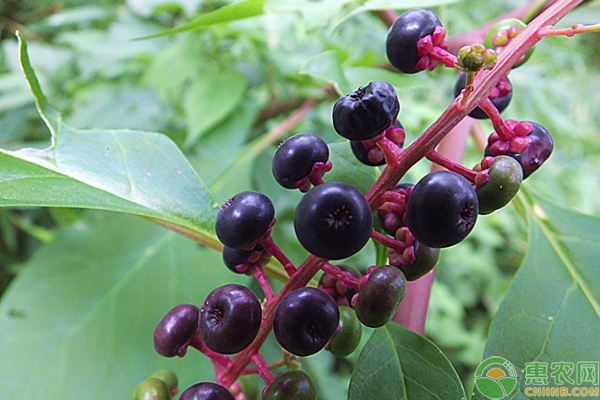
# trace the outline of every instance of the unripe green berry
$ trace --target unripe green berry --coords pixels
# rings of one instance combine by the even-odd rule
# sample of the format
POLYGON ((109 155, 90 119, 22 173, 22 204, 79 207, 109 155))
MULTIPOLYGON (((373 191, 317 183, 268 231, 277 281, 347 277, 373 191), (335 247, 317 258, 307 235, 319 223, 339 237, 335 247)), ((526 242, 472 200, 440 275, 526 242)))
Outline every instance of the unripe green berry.
POLYGON ((380 327, 386 324, 393 316, 400 302, 403 298, 406 292, 406 279, 404 275, 398 268, 391 266, 381 266, 374 270, 369 276, 367 281, 358 293, 354 307, 358 318, 364 325, 374 328, 380 327))
POLYGON ((458 53, 458 67, 464 71, 475 72, 484 69, 490 69, 494 67, 496 63, 496 54, 494 50, 488 49, 481 44, 473 44, 461 48, 458 53))
POLYGON ((135 389, 131 398, 131 400, 171 400, 171 395, 166 383, 160 379, 156 378, 148 378, 140 383, 135 389))
POLYGON ((308 374, 301 370, 291 370, 279 375, 271 384, 264 393, 263 400, 312 400, 316 399, 316 386, 313 380, 308 374))
POLYGON ((159 370, 150 375, 148 379, 156 378, 161 380, 166 383, 168 388, 171 393, 176 393, 178 386, 178 379, 176 375, 172 371, 168 370, 159 370))
POLYGON ((338 357, 346 357, 352 353, 358 346, 360 342, 362 334, 362 327, 357 317, 355 312, 351 307, 345 306, 339 306, 340 313, 339 330, 331 337, 329 344, 329 351, 334 355, 338 357))
POLYGON ((518 192, 523 179, 523 170, 518 161, 511 157, 502 155, 496 157, 489 167, 489 179, 475 190, 479 200, 479 214, 488 214, 505 206, 518 192))

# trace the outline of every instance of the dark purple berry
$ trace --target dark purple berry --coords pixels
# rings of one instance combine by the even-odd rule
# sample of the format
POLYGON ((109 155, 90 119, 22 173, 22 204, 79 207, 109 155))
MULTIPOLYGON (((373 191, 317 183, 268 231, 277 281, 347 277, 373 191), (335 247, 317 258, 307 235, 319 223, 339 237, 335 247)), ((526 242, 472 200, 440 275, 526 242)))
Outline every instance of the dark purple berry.
POLYGON ((251 273, 251 267, 255 265, 263 265, 271 255, 265 253, 262 245, 256 244, 252 250, 237 249, 226 246, 224 246, 222 254, 223 261, 227 268, 233 272, 239 274, 251 273))
MULTIPOLYGON (((508 77, 505 77, 499 81, 488 97, 489 97, 492 102, 499 112, 504 111, 511 101, 513 91, 512 86, 508 77)), ((461 73, 454 87, 454 96, 457 97, 465 87, 466 83, 467 75, 466 73, 461 73)), ((473 118, 480 119, 488 119, 487 114, 480 108, 476 106, 468 115, 473 118)))
POLYGON ((392 25, 388 32, 386 42, 386 51, 388 59, 395 68, 404 73, 411 74, 421 71, 416 67, 420 57, 417 48, 417 42, 426 36, 432 35, 436 27, 442 27, 442 23, 436 14, 432 10, 418 8, 409 10, 400 15, 392 25))
POLYGON ((323 291, 310 287, 304 287, 293 291, 284 296, 276 308, 273 320, 273 329, 275 337, 279 344, 289 352, 298 356, 308 356, 321 350, 329 340, 338 327, 339 319, 339 309, 332 297, 323 291))
POLYGON ((198 328, 199 308, 191 304, 180 304, 171 309, 163 318, 156 327, 154 332, 153 341, 155 350, 162 356, 167 357, 183 356, 186 352, 187 346, 191 338, 196 334, 198 328))
POLYGON ((234 248, 243 248, 254 245, 267 231, 270 227, 273 221, 274 215, 274 208, 270 199, 265 195, 259 192, 253 191, 247 191, 238 194, 227 201, 222 207, 217 214, 215 227, 217 236, 224 245, 234 248))
POLYGON ((463 240, 472 230, 477 219, 479 208, 477 194, 467 179, 457 173, 449 171, 437 171, 428 174, 416 184, 408 199, 406 214, 407 225, 416 240, 429 247, 440 248, 452 246, 463 240))
POLYGON ((403 274, 398 268, 390 266, 382 266, 375 269, 369 276, 367 281, 363 286, 356 297, 355 308, 356 315, 360 322, 369 327, 376 328, 385 325, 393 316, 400 302, 404 298, 406 291, 406 280, 403 274))
POLYGON ((488 173, 489 179, 476 189, 479 202, 479 214, 488 214, 507 205, 518 192, 523 179, 523 171, 518 161, 509 156, 497 156, 491 164, 488 173))
POLYGON ((331 339, 328 346, 329 351, 336 357, 346 357, 352 353, 358 346, 360 342, 362 334, 362 328, 354 310, 350 307, 346 306, 340 306, 340 319, 338 329, 334 334, 331 339))
POLYGON ((209 382, 202 382, 192 386, 188 388, 183 392, 179 398, 179 400, 235 400, 234 396, 224 387, 215 383, 209 382))
POLYGON ((260 327, 262 315, 262 310, 259 300, 251 290, 244 286, 236 284, 228 284, 215 289, 209 294, 200 310, 199 331, 202 339, 208 348, 218 353, 225 354, 233 354, 245 349, 255 338, 260 327))
POLYGON ((404 274, 407 281, 413 281, 420 278, 432 270, 438 264, 440 251, 439 249, 426 246, 417 241, 416 240, 413 244, 415 260, 412 264, 401 264, 397 266, 404 274))
MULTIPOLYGON (((351 140, 350 143, 351 149, 356 158, 365 165, 372 166, 380 166, 386 164, 386 160, 382 151, 377 145, 375 140, 351 140)), ((403 126, 397 119, 394 125, 394 129, 400 131, 401 140, 399 142, 392 140, 398 145, 399 149, 403 147, 405 135, 403 126)))
POLYGON ((313 168, 316 163, 326 163, 329 158, 329 150, 325 142, 319 137, 310 133, 302 133, 290 137, 281 144, 276 151, 272 161, 272 172, 276 181, 285 188, 292 189, 297 188, 297 183, 303 179, 309 176, 313 168))
POLYGON ((317 395, 316 386, 313 380, 308 374, 301 370, 292 370, 283 373, 277 377, 269 386, 266 390, 261 400, 315 400, 317 395))
POLYGON ((358 252, 367 242, 371 234, 373 221, 370 207, 362 194, 352 186, 342 183, 326 183, 315 187, 305 194, 296 208, 294 219, 294 228, 299 241, 306 250, 319 257, 329 259, 341 259, 346 258, 358 252))
POLYGON ((382 81, 375 81, 364 87, 360 87, 349 95, 342 97, 335 103, 332 114, 334 127, 338 134, 350 140, 365 140, 374 138, 393 124, 397 117, 400 109, 400 104, 395 89, 389 83, 382 81))

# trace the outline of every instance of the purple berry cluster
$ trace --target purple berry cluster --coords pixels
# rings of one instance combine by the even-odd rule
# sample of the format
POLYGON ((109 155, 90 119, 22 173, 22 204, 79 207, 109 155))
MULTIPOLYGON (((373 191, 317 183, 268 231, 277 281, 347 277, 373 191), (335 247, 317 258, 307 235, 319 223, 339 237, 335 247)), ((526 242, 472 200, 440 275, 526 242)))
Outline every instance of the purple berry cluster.
MULTIPOLYGON (((537 123, 505 120, 499 114, 510 104, 512 85, 506 76, 499 79, 492 91, 468 114, 475 118, 489 118, 494 127, 481 162, 473 170, 451 161, 431 148, 422 155, 445 169, 428 173, 415 184, 394 181, 390 172, 410 163, 410 148, 405 149, 406 131, 398 119, 401 107, 395 88, 388 82, 374 81, 335 101, 332 112, 333 127, 340 136, 348 140, 356 159, 371 167, 385 166, 378 183, 367 194, 344 182, 325 181, 326 175, 334 166, 329 159, 329 146, 314 133, 302 133, 291 136, 278 146, 272 161, 273 178, 282 188, 303 192, 294 214, 293 226, 298 242, 309 255, 301 265, 293 264, 272 238, 272 228, 276 223, 274 202, 262 192, 250 191, 235 194, 223 204, 216 217, 215 232, 223 246, 223 263, 232 273, 254 275, 262 291, 262 298, 245 286, 229 284, 214 289, 200 306, 181 304, 169 311, 154 330, 154 348, 165 357, 183 357, 190 346, 208 356, 215 366, 216 383, 203 382, 186 389, 179 399, 217 399, 244 398, 238 380, 242 374, 257 373, 264 382, 263 399, 316 399, 316 387, 313 379, 297 367, 297 359, 314 354, 324 349, 339 357, 348 356, 358 347, 363 326, 379 328, 391 320, 407 292, 407 282, 419 279, 434 269, 440 257, 440 249, 456 245, 465 239, 474 228, 479 215, 490 213, 506 205, 518 192, 521 182, 539 168, 552 152, 552 139, 547 130, 537 123), (333 265, 332 261, 345 260, 361 251, 371 240, 386 248, 388 262, 383 265, 333 265), (276 294, 263 269, 272 259, 282 265, 289 281, 276 294), (271 331, 282 349, 282 361, 269 365, 260 353, 261 347, 271 331), (286 365, 289 371, 273 375, 271 370, 286 365), (309 284, 317 276, 318 284, 315 288, 309 284)), ((473 80, 480 70, 494 68, 496 54, 518 33, 514 25, 495 27, 491 48, 475 45, 462 49, 457 56, 449 52, 444 29, 438 16, 429 9, 412 9, 399 16, 388 32, 386 48, 389 61, 399 72, 410 74, 432 69, 441 64, 460 71, 453 105, 459 110, 473 91, 473 80)))

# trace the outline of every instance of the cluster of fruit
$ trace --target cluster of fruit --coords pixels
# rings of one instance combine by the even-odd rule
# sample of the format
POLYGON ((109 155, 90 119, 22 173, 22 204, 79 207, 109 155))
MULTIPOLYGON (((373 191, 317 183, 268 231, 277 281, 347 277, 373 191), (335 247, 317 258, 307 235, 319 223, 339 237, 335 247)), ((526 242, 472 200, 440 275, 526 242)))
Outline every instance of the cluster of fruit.
MULTIPOLYGON (((211 358, 217 372, 217 383, 201 382, 184 391, 180 399, 233 399, 233 383, 251 362, 266 385, 262 399, 315 399, 315 382, 303 371, 296 369, 274 376, 258 351, 271 329, 277 341, 285 351, 299 357, 311 355, 325 348, 336 356, 345 357, 354 351, 359 343, 363 325, 376 328, 389 322, 406 292, 407 281, 419 279, 437 265, 440 249, 460 243, 472 230, 479 214, 488 214, 506 205, 519 189, 520 184, 548 158, 552 150, 552 139, 547 130, 533 122, 504 121, 499 115, 512 98, 512 87, 507 77, 502 77, 489 95, 469 114, 476 118, 490 118, 495 130, 490 136, 483 160, 472 170, 460 166, 430 173, 415 184, 402 183, 382 194, 377 206, 355 188, 342 182, 324 182, 323 177, 332 168, 327 144, 315 134, 303 133, 290 137, 279 146, 273 158, 272 171, 276 181, 286 189, 300 189, 304 194, 296 208, 293 223, 298 242, 310 253, 308 261, 297 267, 283 253, 271 238, 271 229, 276 222, 274 204, 263 192, 247 191, 234 195, 218 211, 215 228, 217 236, 224 246, 223 262, 232 272, 256 276, 266 300, 261 304, 256 294, 245 286, 230 284, 212 290, 200 308, 189 303, 176 306, 159 323, 153 336, 156 352, 166 357, 183 356, 190 345, 211 358), (367 268, 365 276, 348 266, 331 264, 329 260, 342 260, 359 252, 370 238, 386 246, 390 264, 367 268), (278 294, 274 293, 262 269, 272 257, 281 263, 289 277, 289 282, 278 294), (317 288, 306 286, 319 271, 323 271, 317 288), (381 222, 382 232, 374 230, 373 213, 381 222)), ((388 60, 399 71, 410 74, 436 67, 439 63, 462 71, 454 89, 457 103, 470 95, 474 77, 480 70, 494 68, 496 54, 522 29, 522 22, 508 21, 494 27, 483 45, 466 46, 456 56, 448 52, 444 29, 436 14, 427 9, 413 9, 402 14, 390 28, 386 43, 388 60)), ((403 153, 405 130, 398 120, 400 103, 393 87, 388 82, 374 81, 339 99, 334 105, 332 114, 334 130, 348 140, 357 159, 370 166, 397 164, 403 153)), ((429 154, 447 168, 450 162, 431 149, 429 154)))

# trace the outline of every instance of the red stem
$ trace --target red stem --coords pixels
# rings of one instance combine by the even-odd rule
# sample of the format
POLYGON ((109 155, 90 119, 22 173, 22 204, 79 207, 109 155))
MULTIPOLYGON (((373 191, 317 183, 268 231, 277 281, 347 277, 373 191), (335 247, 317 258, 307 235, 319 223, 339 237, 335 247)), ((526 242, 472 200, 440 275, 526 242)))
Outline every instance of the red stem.
POLYGON ((391 248, 401 253, 407 248, 406 244, 381 233, 373 229, 371 234, 371 238, 377 242, 389 248, 391 248))
POLYGON ((296 271, 296 269, 292 262, 289 259, 273 241, 270 237, 266 237, 268 238, 258 241, 264 248, 266 252, 270 254, 282 264, 287 274, 291 277, 296 271))
POLYGON ((489 118, 493 126, 495 131, 502 140, 509 141, 515 136, 513 131, 508 127, 505 121, 501 116, 498 110, 490 99, 486 97, 484 98, 478 103, 478 107, 482 109, 489 118))
POLYGON ((461 160, 456 162, 433 150, 426 154, 427 159, 442 167, 454 172, 458 173, 464 177, 472 183, 474 183, 477 172, 474 171, 463 166, 460 162, 461 160))
POLYGON ((274 293, 272 288, 262 267, 257 265, 253 269, 254 275, 264 293, 266 300, 269 301, 274 298, 274 293))
POLYGON ((320 265, 320 269, 324 271, 325 273, 333 276, 340 281, 344 282, 347 286, 355 290, 359 290, 359 279, 358 279, 343 271, 337 266, 327 263, 329 262, 325 262, 320 265))

